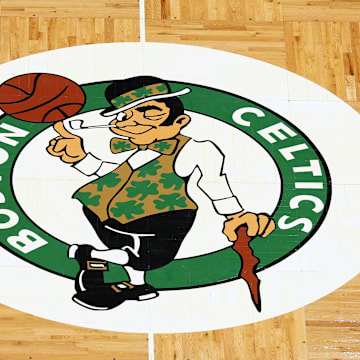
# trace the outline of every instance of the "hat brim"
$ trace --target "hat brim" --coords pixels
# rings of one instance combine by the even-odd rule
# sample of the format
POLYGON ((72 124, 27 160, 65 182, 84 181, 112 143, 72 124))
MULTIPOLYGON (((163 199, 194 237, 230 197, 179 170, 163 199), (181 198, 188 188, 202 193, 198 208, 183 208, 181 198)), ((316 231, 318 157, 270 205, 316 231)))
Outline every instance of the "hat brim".
POLYGON ((191 89, 187 88, 182 89, 182 90, 172 93, 156 95, 151 96, 144 98, 138 100, 123 106, 119 108, 109 107, 104 109, 101 113, 102 116, 106 116, 106 117, 115 115, 126 110, 145 102, 153 100, 155 100, 167 98, 180 96, 191 92, 191 89))

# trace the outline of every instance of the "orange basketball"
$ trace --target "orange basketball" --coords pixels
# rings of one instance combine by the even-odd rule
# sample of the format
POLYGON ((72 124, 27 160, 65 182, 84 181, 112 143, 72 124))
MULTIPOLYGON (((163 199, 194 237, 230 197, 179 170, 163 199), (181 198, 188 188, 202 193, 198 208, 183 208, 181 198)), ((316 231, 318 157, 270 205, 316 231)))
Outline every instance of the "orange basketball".
POLYGON ((0 109, 15 118, 30 122, 54 122, 63 120, 79 112, 83 106, 86 98, 84 93, 80 86, 71 80, 58 75, 42 73, 30 73, 17 76, 6 81, 0 85, 0 109))

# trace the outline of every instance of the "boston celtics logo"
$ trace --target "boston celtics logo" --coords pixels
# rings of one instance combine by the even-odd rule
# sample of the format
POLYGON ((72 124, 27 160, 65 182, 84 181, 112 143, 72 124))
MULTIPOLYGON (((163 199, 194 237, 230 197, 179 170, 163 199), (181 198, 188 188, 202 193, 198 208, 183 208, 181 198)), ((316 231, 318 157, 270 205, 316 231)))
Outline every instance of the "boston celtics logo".
POLYGON ((271 110, 248 99, 211 87, 145 75, 79 85, 71 80, 55 74, 32 73, 22 74, 7 80, 0 86, 0 101, 3 112, 0 129, 2 175, 1 244, 5 249, 33 265, 73 281, 73 302, 78 306, 93 310, 112 310, 129 301, 153 300, 166 291, 211 286, 240 279, 246 283, 253 303, 261 312, 261 271, 287 258, 311 239, 325 218, 331 197, 331 180, 327 166, 320 152, 308 137, 289 121, 271 110), (239 186, 236 173, 254 171, 264 184, 246 184, 255 187, 245 205, 236 190, 239 186), (254 152, 259 152, 264 159, 257 163, 254 152), (205 244, 204 249, 198 250, 197 242, 205 244), (233 155, 228 163, 229 148, 233 155), (187 250, 182 250, 188 238, 187 250), (240 135, 246 142, 237 140, 240 135))
POLYGON ((38 54, 1 65, 0 80, 0 303, 40 317, 85 327, 128 332, 187 332, 226 328, 260 321, 298 309, 337 289, 358 274, 360 178, 357 162, 360 117, 352 108, 316 84, 280 68, 242 56, 209 49, 171 44, 114 43, 75 47, 38 54))

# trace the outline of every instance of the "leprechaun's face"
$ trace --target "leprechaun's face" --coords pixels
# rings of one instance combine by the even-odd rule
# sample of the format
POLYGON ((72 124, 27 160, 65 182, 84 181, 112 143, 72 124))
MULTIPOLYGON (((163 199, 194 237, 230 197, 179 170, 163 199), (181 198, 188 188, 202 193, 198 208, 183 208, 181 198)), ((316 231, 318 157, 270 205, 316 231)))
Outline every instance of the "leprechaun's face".
POLYGON ((110 123, 117 126, 111 129, 115 134, 128 137, 132 142, 138 145, 147 145, 159 140, 168 139, 178 135, 181 129, 190 122, 190 117, 184 114, 177 117, 171 125, 162 125, 168 118, 170 114, 170 108, 165 105, 164 103, 153 100, 151 100, 133 107, 119 114, 117 119, 114 120, 110 123))

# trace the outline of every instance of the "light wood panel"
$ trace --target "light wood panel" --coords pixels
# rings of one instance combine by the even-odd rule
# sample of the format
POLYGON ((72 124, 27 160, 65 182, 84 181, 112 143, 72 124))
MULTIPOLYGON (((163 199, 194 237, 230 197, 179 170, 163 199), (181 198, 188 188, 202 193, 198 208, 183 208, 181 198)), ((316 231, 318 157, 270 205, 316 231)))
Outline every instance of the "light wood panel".
POLYGON ((265 321, 240 327, 220 330, 187 334, 177 334, 155 335, 155 360, 176 359, 182 359, 211 360, 215 359, 228 360, 242 360, 246 359, 257 360, 284 360, 307 359, 307 354, 306 339, 304 321, 304 310, 301 309, 292 313, 265 321))
POLYGON ((148 19, 146 22, 146 40, 152 42, 177 43, 207 47, 225 51, 229 51, 247 56, 271 63, 282 67, 286 66, 285 46, 283 26, 282 23, 276 22, 271 23, 263 22, 256 22, 245 24, 241 24, 235 21, 212 21, 206 20, 200 21, 166 20, 154 20, 148 19))
MULTIPOLYGON (((360 82, 359 74, 360 70, 360 34, 359 23, 354 21, 354 17, 360 16, 360 2, 346 2, 353 4, 346 9, 348 16, 352 15, 352 21, 348 22, 340 21, 308 21, 313 19, 313 7, 329 1, 307 2, 306 9, 308 15, 297 21, 281 21, 281 16, 276 17, 277 21, 266 21, 265 17, 258 16, 252 17, 245 15, 249 6, 247 1, 237 1, 219 0, 216 9, 225 7, 231 9, 230 14, 236 14, 226 20, 218 12, 210 21, 210 16, 203 18, 210 12, 211 2, 200 1, 203 16, 198 12, 189 12, 186 5, 183 9, 177 1, 146 0, 146 31, 147 41, 177 43, 203 46, 236 53, 262 60, 287 69, 313 81, 326 88, 344 100, 352 103, 359 100, 360 82)), ((271 7, 278 6, 282 9, 279 13, 285 12, 305 2, 297 1, 283 3, 270 1, 271 7)), ((337 7, 345 8, 344 2, 332 0, 330 8, 337 7)), ((261 1, 261 5, 251 2, 261 13, 265 2, 261 1)))
POLYGON ((313 1, 299 0, 283 0, 283 15, 285 21, 307 21, 311 20, 318 21, 336 21, 353 22, 360 21, 360 2, 356 0, 349 0, 345 1, 339 0, 317 0, 313 1))
POLYGON ((110 18, 139 19, 138 0, 105 1, 93 0, 74 1, 46 0, 1 0, 2 16, 27 17, 64 17, 81 18, 85 17, 94 18, 110 18))
POLYGON ((0 360, 23 360, 27 359, 40 360, 82 360, 86 359, 93 360, 148 360, 148 349, 147 334, 131 334, 105 331, 101 331, 66 325, 51 321, 46 320, 14 310, 10 308, 0 305, 0 360))
POLYGON ((349 359, 360 359, 360 276, 357 277, 336 291, 320 300, 310 305, 305 308, 306 329, 307 333, 309 359, 328 360, 338 359, 342 360, 349 359))
POLYGON ((79 18, 80 19, 61 17, 54 18, 48 17, 20 17, 2 16, 0 21, 1 43, 0 61, 5 62, 14 59, 43 51, 78 45, 108 42, 139 41, 139 19, 79 18))
POLYGON ((282 8, 282 4, 283 0, 272 1, 264 0, 177 0, 146 0, 146 18, 154 20, 181 20, 185 21, 206 20, 233 21, 244 23, 254 21, 283 21, 282 8))
POLYGON ((205 360, 219 359, 224 360, 241 360, 245 359, 258 360, 347 360, 360 359, 360 275, 333 293, 299 310, 262 322, 235 328, 189 334, 160 334, 155 336, 155 360, 179 359, 184 360, 188 359, 205 360))
POLYGON ((237 1, 233 0, 169 0, 165 1, 159 0, 146 0, 146 41, 177 43, 201 46, 237 53, 271 63, 282 67, 286 67, 284 32, 282 20, 282 1, 252 0, 237 1))
POLYGON ((284 25, 286 44, 287 60, 287 68, 291 71, 295 72, 313 81, 326 88, 344 100, 352 102, 360 100, 360 64, 359 60, 360 52, 360 24, 355 22, 300 22, 286 22, 284 25))

